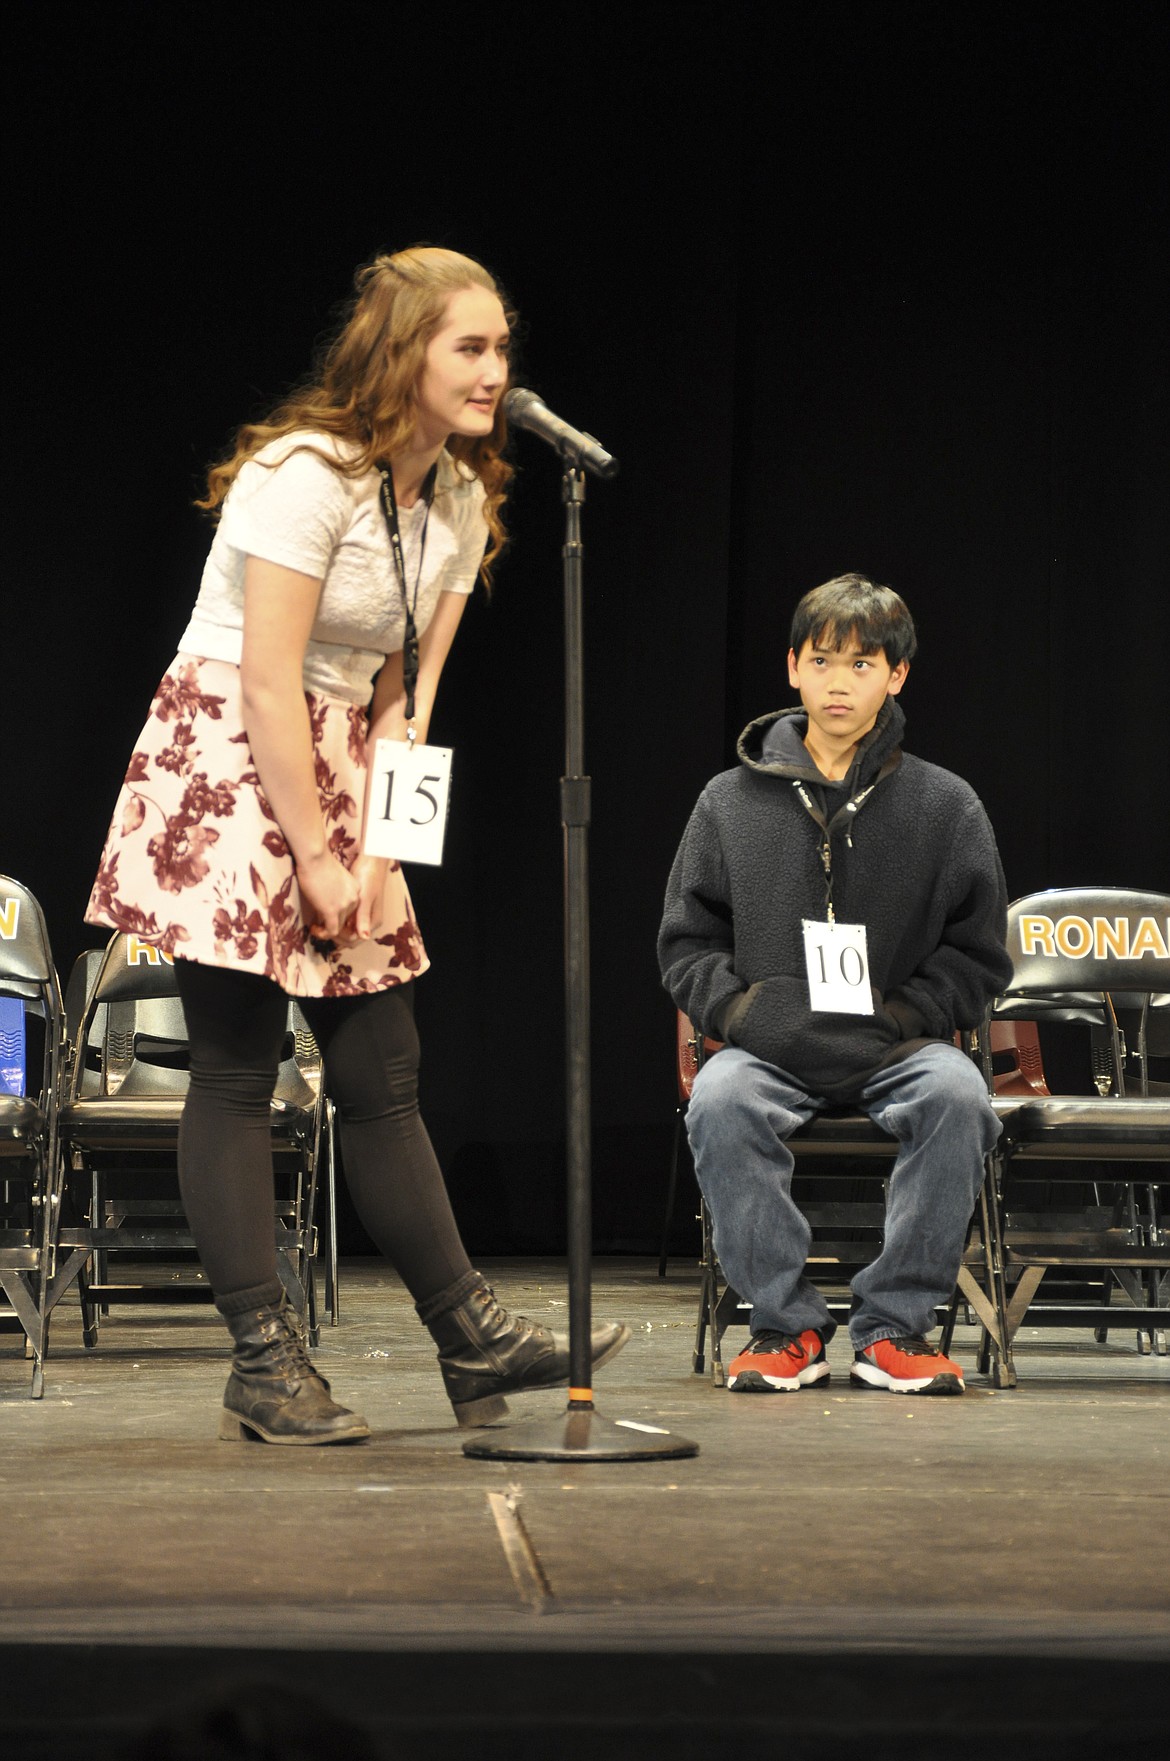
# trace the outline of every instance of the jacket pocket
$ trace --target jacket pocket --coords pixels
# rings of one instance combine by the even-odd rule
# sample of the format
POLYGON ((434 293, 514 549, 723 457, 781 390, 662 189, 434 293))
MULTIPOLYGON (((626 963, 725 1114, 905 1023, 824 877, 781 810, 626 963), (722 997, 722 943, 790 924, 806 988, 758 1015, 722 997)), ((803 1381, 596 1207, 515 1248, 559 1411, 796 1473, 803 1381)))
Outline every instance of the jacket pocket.
POLYGON ((788 1072, 813 1094, 836 1087, 876 1068, 900 1036, 897 1021, 885 1010, 876 992, 874 1015, 837 1014, 810 1010, 806 978, 786 977, 768 978, 750 987, 745 1003, 730 1024, 731 1042, 747 1052, 788 1072))

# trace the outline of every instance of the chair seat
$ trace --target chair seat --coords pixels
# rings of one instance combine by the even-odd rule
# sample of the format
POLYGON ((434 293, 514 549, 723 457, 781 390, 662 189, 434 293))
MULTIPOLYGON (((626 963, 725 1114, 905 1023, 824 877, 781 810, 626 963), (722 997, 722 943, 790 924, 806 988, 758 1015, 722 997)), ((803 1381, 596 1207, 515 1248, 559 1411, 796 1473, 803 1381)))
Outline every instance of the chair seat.
POLYGON ((827 1110, 818 1114, 792 1134, 789 1142, 809 1153, 823 1146, 826 1151, 838 1154, 877 1152, 888 1156, 896 1140, 878 1126, 864 1113, 827 1110))
POLYGON ((1004 1244, 1004 1263, 1010 1267, 1025 1265, 1070 1268, 1088 1267, 1093 1268, 1165 1269, 1170 1266, 1170 1249, 1163 1247, 1133 1246, 1122 1231, 1108 1232, 1098 1240, 1060 1236, 1054 1231, 1049 1236, 1017 1237, 1009 1233, 1004 1244))
POLYGON ((996 1109, 1004 1119, 1005 1146, 1029 1154, 1042 1154, 1049 1146, 1053 1155, 1089 1154, 1098 1148, 1107 1151, 1110 1159, 1170 1159, 1170 1101, 1161 1098, 1113 1097, 1056 1097, 1019 1102, 1013 1106, 996 1109))
MULTIPOLYGON (((65 1105, 60 1112, 62 1137, 70 1143, 96 1149, 141 1149, 151 1145, 174 1145, 185 1101, 178 1097, 127 1100, 120 1104, 118 1096, 88 1099, 81 1098, 65 1105)), ((277 1143, 302 1138, 311 1127, 306 1115, 278 1098, 270 1104, 270 1123, 277 1143)))

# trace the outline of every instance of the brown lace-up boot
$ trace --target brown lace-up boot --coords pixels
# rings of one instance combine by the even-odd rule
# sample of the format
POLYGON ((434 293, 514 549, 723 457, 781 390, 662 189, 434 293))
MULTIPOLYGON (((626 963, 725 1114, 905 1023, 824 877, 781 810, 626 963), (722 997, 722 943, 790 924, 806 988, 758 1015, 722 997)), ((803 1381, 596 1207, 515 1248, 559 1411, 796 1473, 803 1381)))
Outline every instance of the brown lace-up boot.
MULTIPOLYGON (((508 1415, 504 1394, 567 1384, 569 1377, 569 1341, 567 1335, 556 1333, 521 1316, 510 1317, 480 1273, 471 1272, 416 1308, 439 1348, 438 1359, 448 1397, 460 1426, 483 1426, 508 1415)), ((615 1356, 630 1338, 630 1329, 620 1322, 595 1325, 591 1335, 592 1366, 596 1370, 615 1356)))
POLYGON ((239 1441, 248 1434, 274 1445, 319 1445, 360 1440, 371 1435, 366 1420, 331 1400, 329 1384, 314 1368, 303 1343, 296 1317, 283 1290, 275 1286, 232 1294, 216 1302, 233 1338, 232 1368, 225 1391, 218 1433, 220 1440, 239 1441))

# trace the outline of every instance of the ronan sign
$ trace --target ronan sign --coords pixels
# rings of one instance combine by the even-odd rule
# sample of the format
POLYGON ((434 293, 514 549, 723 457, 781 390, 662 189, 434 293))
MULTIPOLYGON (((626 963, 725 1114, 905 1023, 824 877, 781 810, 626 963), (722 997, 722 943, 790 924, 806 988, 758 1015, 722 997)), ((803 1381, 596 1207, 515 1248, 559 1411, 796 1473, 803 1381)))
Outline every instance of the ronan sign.
POLYGON ((1023 956, 1052 956, 1060 954, 1070 958, 1091 957, 1098 959, 1116 958, 1139 960, 1148 954, 1160 960, 1170 958, 1170 918, 1163 921, 1152 915, 1121 917, 1067 915, 1056 918, 1038 915, 1021 915, 1018 924, 1023 956))

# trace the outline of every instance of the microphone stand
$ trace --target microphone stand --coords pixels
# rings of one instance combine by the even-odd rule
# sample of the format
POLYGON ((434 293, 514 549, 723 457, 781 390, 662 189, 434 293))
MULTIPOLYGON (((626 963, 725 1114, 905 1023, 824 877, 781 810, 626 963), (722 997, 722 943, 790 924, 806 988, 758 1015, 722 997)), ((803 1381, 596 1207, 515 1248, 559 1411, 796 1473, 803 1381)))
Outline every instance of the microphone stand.
POLYGON ((465 1455, 483 1459, 562 1461, 668 1459, 695 1456, 699 1446, 656 1426, 604 1419, 595 1409, 592 1396, 591 1314, 591 1099, 588 848, 592 780, 584 772, 583 605, 583 547, 580 516, 585 497, 585 475, 570 444, 562 443, 562 500, 565 506, 563 565, 565 647, 566 761, 560 788, 564 857, 570 1384, 567 1411, 558 1419, 526 1420, 499 1430, 483 1430, 463 1445, 465 1455))

